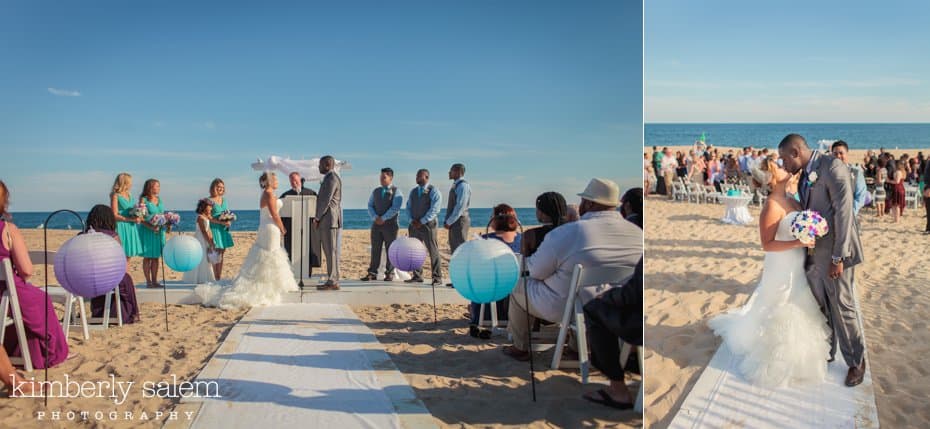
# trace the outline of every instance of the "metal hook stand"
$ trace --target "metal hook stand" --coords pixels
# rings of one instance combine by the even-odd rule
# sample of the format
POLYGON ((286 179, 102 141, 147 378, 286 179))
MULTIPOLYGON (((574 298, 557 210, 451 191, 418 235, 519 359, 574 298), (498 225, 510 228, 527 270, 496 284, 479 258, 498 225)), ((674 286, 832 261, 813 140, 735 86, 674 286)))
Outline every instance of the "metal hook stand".
MULTIPOLYGON (((529 355, 531 387, 532 392, 533 402, 537 400, 536 390, 534 360, 532 338, 532 324, 530 320, 528 297, 528 292, 526 286, 526 280, 528 275, 526 272, 526 258, 521 254, 518 281, 522 281, 525 301, 524 306, 526 314, 528 338, 528 351, 529 355)), ((525 232, 523 225, 519 220, 515 218, 521 237, 525 232)), ((494 218, 493 216, 486 226, 486 236, 490 234, 490 226, 494 218)), ((479 324, 482 323, 482 320, 478 320, 479 324)))
MULTIPOLYGON (((45 276, 44 288, 46 297, 46 316, 49 312, 50 299, 48 299, 49 276, 48 261, 48 236, 47 236, 49 221, 56 215, 63 212, 72 214, 77 218, 81 225, 81 231, 86 230, 86 225, 84 221, 78 213, 72 210, 64 209, 52 212, 46 219, 43 225, 44 243, 44 254, 45 276)), ((45 317, 45 347, 44 366, 45 380, 48 381, 48 351, 50 347, 50 339, 48 333, 48 317, 45 317)), ((48 391, 43 388, 44 406, 48 406, 48 391)), ((15 287, 15 282, 9 281, 7 287, 15 287)), ((27 345, 21 345, 22 348, 27 345)), ((65 322, 70 324, 70 321, 65 322)))
MULTIPOLYGON (((166 332, 169 331, 168 313, 167 300, 167 282, 165 265, 164 250, 165 246, 163 243, 161 254, 162 277, 165 284, 162 288, 163 292, 163 297, 165 320, 166 332)), ((180 231, 176 231, 176 233, 179 237, 181 235, 180 231)))

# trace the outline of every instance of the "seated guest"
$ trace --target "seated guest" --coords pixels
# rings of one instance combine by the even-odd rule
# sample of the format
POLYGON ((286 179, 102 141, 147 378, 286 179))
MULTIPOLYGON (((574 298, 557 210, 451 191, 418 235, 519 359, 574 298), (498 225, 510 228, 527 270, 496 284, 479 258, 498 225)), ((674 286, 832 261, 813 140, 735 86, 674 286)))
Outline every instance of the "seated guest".
MULTIPOLYGON (((493 232, 482 235, 482 238, 499 240, 505 244, 515 253, 519 253, 521 245, 521 234, 517 232, 519 223, 515 210, 507 204, 499 204, 493 208, 493 214, 488 226, 493 232)), ((479 329, 479 319, 481 304, 471 302, 470 307, 470 324, 469 335, 489 340, 491 334, 489 330, 479 329)), ((500 320, 507 320, 507 307, 510 297, 506 297, 496 302, 497 313, 500 320)), ((484 318, 490 319, 490 304, 484 318)))
POLYGON ((565 218, 568 210, 565 198, 557 192, 547 192, 538 196, 536 200, 536 217, 542 226, 525 231, 523 235, 521 253, 525 258, 533 255, 536 251, 543 241, 545 236, 551 231, 566 222, 565 218))
POLYGON ((4 349, 0 347, 0 380, 6 388, 8 396, 12 398, 19 397, 29 397, 41 391, 41 385, 37 382, 27 377, 22 373, 14 368, 9 357, 4 349))
MULTIPOLYGON (((611 181, 597 178, 591 180, 584 192, 579 194, 582 198, 579 210, 581 217, 579 221, 563 225, 550 232, 535 254, 525 260, 529 276, 525 285, 521 282, 514 289, 510 297, 508 329, 513 337, 513 345, 503 348, 504 353, 517 360, 528 360, 528 325, 537 318, 552 322, 560 321, 568 299, 573 270, 576 263, 588 267, 635 267, 643 253, 643 232, 635 225, 625 220, 616 209, 619 204, 619 186, 611 181)), ((579 290, 579 298, 584 303, 597 292, 598 285, 579 290)))
POLYGON ((567 210, 565 218, 566 223, 578 221, 580 219, 579 206, 576 204, 567 204, 567 210))
MULTIPOLYGON (((125 273, 119 284, 120 304, 123 323, 130 324, 139 321, 139 312, 133 280, 129 274, 125 273)), ((116 221, 111 208, 103 205, 96 205, 89 211, 86 221, 87 230, 92 229, 97 232, 107 234, 119 242, 120 239, 115 230, 116 221)), ((103 317, 105 302, 105 295, 96 297, 91 300, 91 309, 92 317, 103 317)), ((110 313, 116 316, 116 301, 114 297, 111 301, 110 313)))
MULTIPOLYGON (((26 282, 34 273, 34 267, 30 259, 23 236, 14 224, 6 220, 9 216, 8 207, 10 196, 8 189, 4 183, 0 180, 0 260, 9 259, 14 272, 14 286, 18 295, 28 348, 33 368, 40 369, 50 367, 54 367, 68 358, 68 348, 67 339, 49 298, 43 290, 26 282)), ((9 325, 7 329, 3 345, 9 356, 22 356, 21 349, 24 345, 20 344, 14 325, 9 325)), ((11 286, 7 281, 0 282, 0 292, 11 286)))
POLYGON ((620 210, 621 215, 627 220, 638 226, 641 230, 643 227, 643 188, 631 188, 622 196, 620 210))
POLYGON ((620 349, 617 339, 638 346, 643 344, 643 260, 641 257, 633 275, 623 287, 613 288, 584 305, 585 319, 589 340, 588 345, 591 351, 591 363, 610 380, 609 387, 584 395, 585 399, 618 409, 629 409, 633 407, 633 397, 624 382, 624 370, 620 358, 620 349))

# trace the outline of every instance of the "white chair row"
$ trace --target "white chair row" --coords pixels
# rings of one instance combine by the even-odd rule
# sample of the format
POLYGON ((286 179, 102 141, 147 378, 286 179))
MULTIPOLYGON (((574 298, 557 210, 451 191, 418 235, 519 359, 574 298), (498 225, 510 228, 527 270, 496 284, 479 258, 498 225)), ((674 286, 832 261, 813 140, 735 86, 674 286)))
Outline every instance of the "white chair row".
MULTIPOLYGON (((573 270, 570 292, 563 313, 562 319, 558 325, 559 330, 554 344, 555 348, 550 367, 551 369, 568 368, 580 368, 582 383, 587 384, 590 370, 585 319, 582 302, 579 293, 583 288, 608 284, 617 284, 626 282, 636 270, 632 267, 591 267, 585 268, 578 263, 573 270), (579 360, 563 360, 562 353, 568 339, 568 331, 572 331, 578 354, 579 360)), ((642 410, 643 384, 641 380, 640 389, 635 406, 636 411, 642 410)), ((534 338, 534 351, 552 348, 553 344, 538 343, 534 338)), ((640 371, 643 372, 642 357, 642 347, 637 348, 640 361, 640 371)), ((620 365, 625 365, 627 354, 621 353, 620 365)), ((625 350, 622 341, 620 350, 625 350)))

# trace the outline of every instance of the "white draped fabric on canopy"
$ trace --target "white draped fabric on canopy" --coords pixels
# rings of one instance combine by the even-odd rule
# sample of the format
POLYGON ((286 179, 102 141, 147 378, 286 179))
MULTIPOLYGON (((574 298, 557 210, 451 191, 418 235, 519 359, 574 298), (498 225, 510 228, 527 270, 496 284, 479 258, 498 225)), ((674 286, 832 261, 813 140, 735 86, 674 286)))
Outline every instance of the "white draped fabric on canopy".
MULTIPOLYGON (((306 181, 317 182, 321 181, 323 177, 319 172, 318 168, 320 158, 315 158, 308 160, 297 160, 271 155, 263 161, 260 157, 256 162, 251 164, 253 170, 260 171, 277 171, 285 175, 297 171, 306 181)), ((335 160, 335 170, 338 174, 341 170, 347 170, 351 169, 351 165, 346 161, 335 160)))

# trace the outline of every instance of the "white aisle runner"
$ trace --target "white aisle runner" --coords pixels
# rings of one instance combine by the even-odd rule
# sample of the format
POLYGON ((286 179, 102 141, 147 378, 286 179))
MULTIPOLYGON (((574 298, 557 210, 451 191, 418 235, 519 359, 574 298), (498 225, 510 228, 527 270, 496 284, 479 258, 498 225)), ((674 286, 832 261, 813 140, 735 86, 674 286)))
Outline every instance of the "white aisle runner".
POLYGON ((197 411, 191 427, 264 429, 289 427, 354 428, 420 428, 435 427, 433 419, 393 364, 373 334, 347 306, 334 304, 284 304, 275 306, 253 308, 230 332, 228 337, 198 377, 197 381, 217 381, 221 398, 196 398, 183 400, 179 408, 197 411))
POLYGON ((863 383, 853 388, 845 387, 844 382, 848 368, 839 352, 835 361, 829 365, 825 382, 813 385, 772 389, 753 386, 739 375, 738 362, 726 346, 721 346, 690 392, 669 427, 674 429, 699 428, 879 428, 870 369, 868 365, 863 383))

